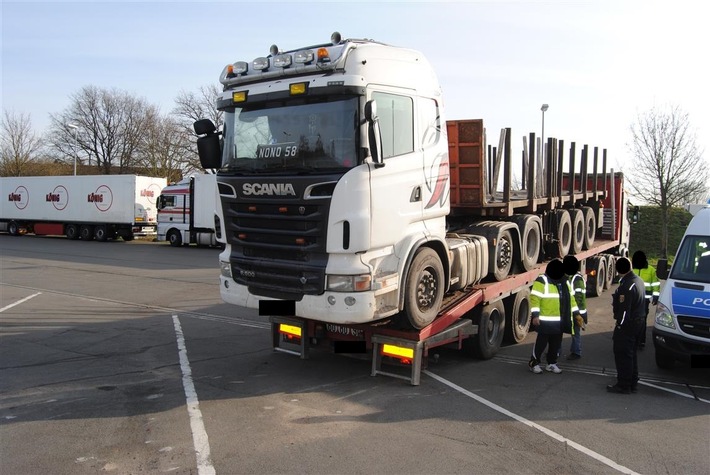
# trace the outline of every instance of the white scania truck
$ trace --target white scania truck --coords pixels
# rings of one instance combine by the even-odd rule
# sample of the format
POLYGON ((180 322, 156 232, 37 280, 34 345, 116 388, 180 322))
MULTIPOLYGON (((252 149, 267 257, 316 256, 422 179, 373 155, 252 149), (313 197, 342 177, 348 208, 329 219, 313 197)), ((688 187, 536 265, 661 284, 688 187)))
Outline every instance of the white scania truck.
POLYGON ((512 190, 511 130, 503 129, 499 147, 488 152, 482 120, 445 121, 442 93, 435 72, 421 53, 368 40, 343 39, 336 32, 329 43, 283 52, 273 45, 269 56, 227 65, 219 78, 225 89, 216 103, 226 119, 221 132, 208 119, 195 122, 202 167, 217 170, 217 182, 223 213, 226 248, 220 255, 222 298, 228 303, 258 309, 273 322, 275 348, 283 337, 300 343, 302 355, 308 346, 325 341, 353 340, 353 345, 340 345, 340 349, 372 348, 377 361, 386 349, 419 365, 431 346, 468 341, 474 354, 487 359, 497 351, 505 332, 515 342, 525 338, 530 324, 529 287, 549 258, 574 253, 586 264, 591 294, 596 295, 610 285, 614 274, 614 255, 628 255, 629 222, 622 174, 606 172, 606 151, 582 147, 578 157, 573 142, 567 150, 562 141, 548 139, 546 155, 536 160, 534 133, 530 137, 522 190, 512 190))
POLYGON ((103 241, 120 237, 127 242, 138 236, 156 235, 157 210, 156 202, 167 179, 132 175, 82 175, 71 176, 0 177, 1 200, 0 205, 0 229, 12 235, 31 233, 38 235, 64 235, 70 239, 94 240, 103 241))
POLYGON ((710 368, 710 206, 706 206, 696 213, 687 228, 669 272, 665 264, 659 265, 658 276, 663 279, 667 279, 660 294, 655 315, 654 327, 652 332, 657 366, 667 369, 673 368, 676 360, 688 362, 695 367, 710 368))

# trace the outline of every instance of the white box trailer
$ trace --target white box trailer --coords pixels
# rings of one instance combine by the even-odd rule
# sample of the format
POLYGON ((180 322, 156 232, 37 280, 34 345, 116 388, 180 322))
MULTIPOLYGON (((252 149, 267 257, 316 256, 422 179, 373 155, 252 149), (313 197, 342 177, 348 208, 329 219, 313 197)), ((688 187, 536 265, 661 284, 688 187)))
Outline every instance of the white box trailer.
POLYGON ((157 199, 167 182, 165 178, 157 178, 133 175, 82 175, 70 176, 0 177, 1 200, 0 211, 0 230, 15 235, 30 233, 41 235, 64 235, 71 239, 94 240, 104 241, 120 237, 129 242, 137 236, 147 236, 156 234, 157 218, 157 199))
POLYGON ((157 237, 158 241, 167 241, 173 246, 178 246, 192 244, 212 246, 219 246, 221 234, 220 226, 221 218, 221 210, 217 192, 216 174, 198 174, 190 177, 177 183, 168 185, 164 188, 158 201, 158 218, 157 237))

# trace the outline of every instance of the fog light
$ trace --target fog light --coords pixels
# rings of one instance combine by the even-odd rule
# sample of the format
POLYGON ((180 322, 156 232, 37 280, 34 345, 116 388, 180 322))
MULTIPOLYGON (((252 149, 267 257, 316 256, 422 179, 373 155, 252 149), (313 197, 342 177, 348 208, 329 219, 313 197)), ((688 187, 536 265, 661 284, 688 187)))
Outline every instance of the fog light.
POLYGON ((330 305, 335 305, 336 301, 336 299, 335 297, 331 295, 332 296, 328 296, 327 300, 330 305))
POLYGON ((225 288, 227 288, 228 290, 229 286, 229 281, 227 280, 224 281, 225 288))
POLYGON ((345 298, 344 301, 347 306, 352 306, 356 303, 356 299, 353 297, 349 296, 345 298))

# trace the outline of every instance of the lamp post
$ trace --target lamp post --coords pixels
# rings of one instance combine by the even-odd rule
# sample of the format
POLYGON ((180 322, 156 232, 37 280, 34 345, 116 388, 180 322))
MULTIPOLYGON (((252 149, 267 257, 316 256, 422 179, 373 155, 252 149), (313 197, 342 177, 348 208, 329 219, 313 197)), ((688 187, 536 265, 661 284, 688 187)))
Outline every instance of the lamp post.
POLYGON ((543 153, 543 158, 544 156, 545 139, 544 132, 544 122, 545 112, 548 110, 549 106, 548 104, 542 104, 541 108, 542 114, 542 121, 541 142, 541 150, 543 153))
POLYGON ((78 132, 79 128, 78 126, 74 124, 69 123, 68 122, 67 127, 74 130, 75 145, 77 148, 76 152, 75 150, 74 163, 74 176, 76 176, 77 172, 78 147, 78 132))

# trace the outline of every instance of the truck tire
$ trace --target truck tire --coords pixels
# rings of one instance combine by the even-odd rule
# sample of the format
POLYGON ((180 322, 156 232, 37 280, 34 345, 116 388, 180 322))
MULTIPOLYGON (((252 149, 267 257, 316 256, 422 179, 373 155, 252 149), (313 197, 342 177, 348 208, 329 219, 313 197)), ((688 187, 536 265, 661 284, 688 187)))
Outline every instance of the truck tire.
POLYGON ((16 236, 20 235, 19 226, 15 221, 11 221, 8 226, 8 233, 12 236, 16 236))
POLYGON ((121 236, 124 241, 129 242, 134 240, 135 238, 136 237, 132 234, 125 234, 121 236))
POLYGON ((511 343, 520 343, 527 337, 531 321, 530 302, 530 288, 525 288, 508 297, 504 300, 504 304, 506 313, 505 334, 504 340, 511 343))
POLYGON ((590 207, 581 207, 584 215, 584 224, 585 232, 584 236, 583 249, 586 250, 590 249, 594 243, 596 232, 596 216, 594 210, 590 207))
POLYGON ((587 262, 588 279, 587 284, 587 296, 596 297, 600 296, 602 294, 606 280, 606 259, 602 256, 596 256, 588 259, 587 262))
POLYGON ((432 248, 422 247, 416 251, 415 255, 406 277, 404 304, 404 309, 411 326, 416 329, 420 329, 430 324, 438 314, 442 302, 445 289, 445 276, 443 266, 438 255, 432 248))
POLYGON ((94 239, 94 231, 93 226, 86 225, 82 225, 80 228, 80 235, 82 240, 90 241, 94 239))
POLYGON ((108 232, 106 226, 102 225, 101 225, 94 227, 94 237, 97 241, 104 242, 108 240, 108 232))
POLYGON ((605 291, 610 288, 614 282, 616 273, 615 262, 615 257, 612 255, 606 255, 606 276, 604 287, 605 291))
POLYGON ((180 232, 177 230, 173 229, 169 231, 167 235, 167 239, 171 246, 176 247, 180 247, 182 244, 182 238, 180 232))
POLYGON ((658 368, 670 370, 674 368, 675 364, 675 359, 672 354, 666 351, 661 348, 655 347, 655 361, 658 368))
POLYGON ((568 254, 570 250, 572 238, 572 223, 570 215, 566 210, 554 210, 554 231, 552 251, 553 257, 557 257, 562 258, 568 254))
POLYGON ((540 257, 541 249, 541 230, 537 222, 533 220, 527 220, 522 231, 521 248, 521 259, 523 267, 526 271, 532 270, 536 265, 540 257))
POLYGON ((497 281, 501 281, 508 277, 513 263, 514 249, 512 237, 510 230, 505 229, 499 235, 495 247, 493 267, 494 277, 497 281))
POLYGON ((79 232, 79 228, 77 225, 73 224, 68 224, 65 228, 65 234, 68 240, 75 240, 79 239, 80 235, 79 232))
POLYGON ((570 209, 570 213, 572 224, 571 254, 579 254, 583 249, 586 229, 584 219, 584 212, 580 209, 570 209))
POLYGON ((477 358, 486 360, 492 358, 496 354, 500 347, 504 336, 506 319, 504 306, 502 300, 485 305, 482 310, 480 316, 474 318, 474 324, 478 325, 478 332, 465 341, 465 349, 477 358))

